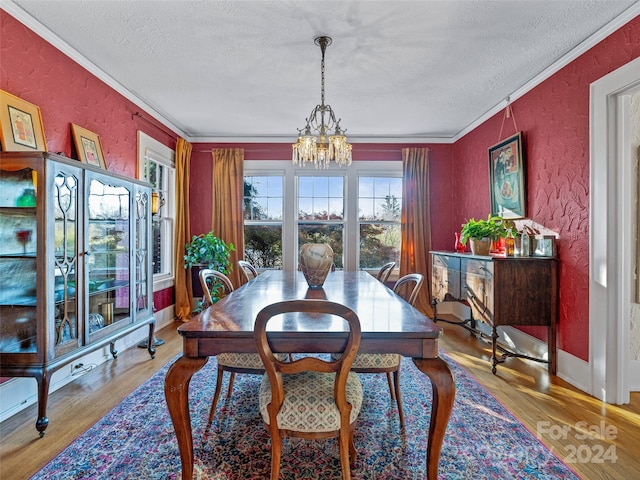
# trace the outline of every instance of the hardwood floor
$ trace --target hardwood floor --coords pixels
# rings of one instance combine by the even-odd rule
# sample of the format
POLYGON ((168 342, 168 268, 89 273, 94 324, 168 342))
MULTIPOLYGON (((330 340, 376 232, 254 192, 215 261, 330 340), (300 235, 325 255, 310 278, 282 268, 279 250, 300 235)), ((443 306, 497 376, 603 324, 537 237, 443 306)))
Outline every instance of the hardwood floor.
MULTIPOLYGON (((640 393, 633 394, 631 404, 621 406, 605 404, 581 392, 557 377, 549 376, 544 368, 534 362, 518 359, 511 359, 499 366, 496 375, 492 375, 489 364, 490 350, 488 345, 472 336, 460 327, 440 323, 445 330, 441 347, 464 367, 521 421, 562 459, 569 464, 584 480, 615 479, 626 480, 638 477, 640 470, 640 393)), ((37 471, 137 387, 181 351, 182 342, 175 330, 177 323, 161 330, 156 336, 165 340, 165 344, 157 348, 156 359, 150 360, 146 350, 135 347, 120 353, 117 360, 107 362, 50 395, 48 413, 50 424, 44 437, 40 440, 35 429, 36 405, 31 406, 0 424, 0 479, 27 479, 37 471)))

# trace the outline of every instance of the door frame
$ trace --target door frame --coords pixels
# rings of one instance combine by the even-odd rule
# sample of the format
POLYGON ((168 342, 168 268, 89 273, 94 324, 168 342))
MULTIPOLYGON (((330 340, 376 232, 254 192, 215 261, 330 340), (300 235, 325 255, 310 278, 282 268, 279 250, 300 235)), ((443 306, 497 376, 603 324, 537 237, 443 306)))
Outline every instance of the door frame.
POLYGON ((591 84, 590 93, 590 178, 589 317, 589 365, 591 394, 604 401, 619 404, 628 403, 630 398, 630 347, 629 340, 630 308, 634 265, 629 259, 635 258, 633 204, 637 190, 636 153, 631 144, 631 96, 640 89, 640 57, 591 84))

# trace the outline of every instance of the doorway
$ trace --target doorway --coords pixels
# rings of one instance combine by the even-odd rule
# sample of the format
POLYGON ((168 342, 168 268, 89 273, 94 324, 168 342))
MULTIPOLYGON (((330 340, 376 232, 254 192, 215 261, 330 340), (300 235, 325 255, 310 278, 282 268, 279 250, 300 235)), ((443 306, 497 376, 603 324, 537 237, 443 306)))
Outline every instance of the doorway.
POLYGON ((637 263, 638 183, 637 150, 640 140, 636 139, 637 118, 632 109, 633 98, 640 90, 640 57, 591 84, 590 215, 590 265, 589 310, 590 344, 589 360, 591 394, 605 402, 621 404, 630 402, 630 391, 640 387, 640 359, 631 358, 631 320, 632 302, 638 302, 635 293, 638 289, 635 273, 637 263))

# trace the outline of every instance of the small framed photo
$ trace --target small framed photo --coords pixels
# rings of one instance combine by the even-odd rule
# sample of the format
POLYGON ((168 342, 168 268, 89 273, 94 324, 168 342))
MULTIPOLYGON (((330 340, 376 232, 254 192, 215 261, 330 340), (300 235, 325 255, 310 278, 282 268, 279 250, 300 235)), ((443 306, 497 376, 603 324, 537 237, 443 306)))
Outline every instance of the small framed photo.
POLYGON ((39 107, 0 89, 0 143, 3 151, 46 151, 46 144, 41 114, 39 107))
POLYGON ((491 209, 492 215, 497 215, 506 219, 524 218, 526 214, 526 206, 525 159, 523 154, 522 137, 522 131, 489 148, 490 191, 491 197, 491 209))
POLYGON ((80 161, 87 164, 106 169, 103 151, 100 139, 97 134, 75 124, 71 124, 71 128, 75 146, 80 161))

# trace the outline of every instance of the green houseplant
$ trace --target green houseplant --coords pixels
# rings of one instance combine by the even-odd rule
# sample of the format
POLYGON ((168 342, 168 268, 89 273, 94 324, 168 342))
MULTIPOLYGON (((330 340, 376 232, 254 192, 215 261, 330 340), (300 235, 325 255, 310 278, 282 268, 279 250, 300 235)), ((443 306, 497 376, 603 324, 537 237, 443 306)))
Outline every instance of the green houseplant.
MULTIPOLYGON (((213 230, 207 233, 198 235, 194 235, 189 243, 185 245, 184 268, 191 268, 193 297, 202 297, 204 293, 200 285, 199 274, 200 269, 205 268, 214 269, 226 275, 230 272, 231 268, 230 259, 230 253, 236 249, 232 243, 228 244, 214 234, 213 230)), ((211 290, 212 297, 216 296, 216 288, 215 284, 211 290)))
POLYGON ((499 238, 508 236, 508 231, 506 227, 505 222, 501 217, 489 214, 487 219, 482 219, 476 220, 472 218, 462 225, 461 234, 461 243, 465 245, 468 240, 471 240, 471 248, 473 253, 479 255, 489 255, 492 242, 497 241, 499 238))

